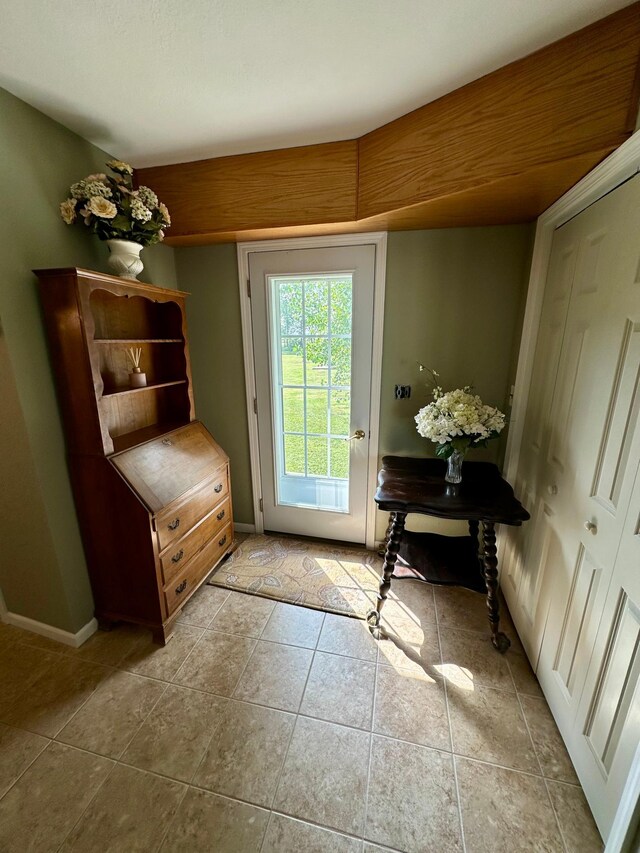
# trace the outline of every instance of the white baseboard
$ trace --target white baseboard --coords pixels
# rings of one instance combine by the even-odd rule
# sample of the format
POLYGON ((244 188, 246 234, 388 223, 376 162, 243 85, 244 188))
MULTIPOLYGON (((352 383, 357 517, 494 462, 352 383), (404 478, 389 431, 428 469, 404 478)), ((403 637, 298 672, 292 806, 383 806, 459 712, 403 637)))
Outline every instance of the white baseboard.
POLYGON ((1 616, 1 621, 14 626, 48 638, 74 648, 78 648, 96 632, 98 627, 97 619, 93 618, 75 634, 6 610, 1 616))
POLYGON ((250 524, 234 522, 234 528, 236 532, 243 533, 255 533, 256 531, 255 524, 250 524))

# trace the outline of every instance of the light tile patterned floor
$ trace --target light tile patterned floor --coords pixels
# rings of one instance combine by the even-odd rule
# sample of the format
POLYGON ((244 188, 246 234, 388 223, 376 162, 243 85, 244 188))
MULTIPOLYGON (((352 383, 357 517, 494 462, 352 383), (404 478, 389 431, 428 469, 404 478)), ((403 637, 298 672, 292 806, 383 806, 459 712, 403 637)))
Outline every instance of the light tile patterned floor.
POLYGON ((552 851, 587 853, 603 849, 569 758, 507 616, 505 628, 515 644, 505 657, 490 647, 483 598, 466 590, 438 588, 407 579, 396 583, 384 613, 387 638, 376 643, 363 622, 204 585, 185 612, 169 645, 155 648, 146 632, 129 626, 96 635, 77 651, 9 626, 0 625, 0 848, 5 853, 29 851, 184 851, 188 853, 379 853, 386 850, 414 853, 552 851))

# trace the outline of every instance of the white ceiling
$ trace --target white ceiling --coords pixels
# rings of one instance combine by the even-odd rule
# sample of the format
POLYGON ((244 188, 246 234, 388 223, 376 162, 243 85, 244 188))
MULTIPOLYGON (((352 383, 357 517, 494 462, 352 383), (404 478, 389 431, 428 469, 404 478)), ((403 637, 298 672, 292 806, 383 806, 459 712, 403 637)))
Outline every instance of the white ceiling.
POLYGON ((140 166, 165 164, 215 156, 353 138, 629 4, 627 0, 172 0, 0 0, 0 85, 114 155, 140 166))

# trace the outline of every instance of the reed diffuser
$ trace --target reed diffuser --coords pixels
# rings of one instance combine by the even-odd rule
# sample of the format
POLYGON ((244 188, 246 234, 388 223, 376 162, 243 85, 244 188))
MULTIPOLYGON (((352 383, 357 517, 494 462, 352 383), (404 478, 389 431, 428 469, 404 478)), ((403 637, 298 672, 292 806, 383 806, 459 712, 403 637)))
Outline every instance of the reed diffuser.
POLYGON ((132 370, 129 374, 129 382, 131 388, 138 388, 147 386, 147 382, 146 373, 141 371, 140 363, 142 351, 142 348, 138 347, 135 348, 131 347, 126 350, 132 366, 132 370))

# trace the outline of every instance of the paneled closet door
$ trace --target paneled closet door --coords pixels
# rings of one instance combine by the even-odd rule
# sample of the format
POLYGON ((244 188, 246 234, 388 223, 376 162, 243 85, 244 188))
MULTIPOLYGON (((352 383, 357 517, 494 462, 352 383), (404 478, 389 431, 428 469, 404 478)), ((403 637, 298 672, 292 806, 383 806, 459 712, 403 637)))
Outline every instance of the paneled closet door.
POLYGON ((549 601, 550 584, 545 581, 545 569, 554 562, 549 550, 557 546, 552 531, 554 495, 551 485, 553 479, 548 470, 547 458, 551 432, 551 408, 557 368, 567 317, 578 251, 578 242, 570 231, 561 228, 555 235, 538 335, 531 387, 528 403, 515 491, 531 515, 531 521, 521 527, 502 531, 507 540, 501 584, 529 656, 535 666, 541 643, 549 601))
MULTIPOLYGON (((599 794, 590 799, 592 810, 603 835, 607 832, 613 821, 631 765, 640 743, 640 463, 635 467, 635 483, 595 645, 597 653, 592 657, 578 713, 573 740, 578 741, 572 749, 580 778, 593 779, 599 794)), ((640 457, 640 427, 636 421, 636 434, 632 453, 637 461, 640 457)))
MULTIPOLYGON (((550 602, 537 672, 557 721, 575 759, 591 746, 578 733, 582 728, 579 710, 588 699, 583 694, 588 670, 605 653, 600 628, 635 477, 635 459, 631 456, 638 413, 638 342, 640 338, 640 285, 638 281, 640 218, 640 178, 636 177, 596 203, 561 229, 578 248, 573 284, 552 402, 548 436, 541 468, 546 484, 550 512, 545 582, 550 602)), ((593 809, 605 793, 603 776, 594 772, 580 778, 593 809)), ((605 837, 609 825, 599 825, 605 837)), ((626 652, 630 635, 625 635, 626 652)))

